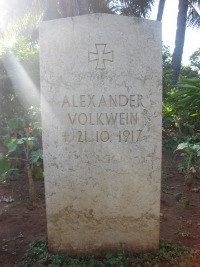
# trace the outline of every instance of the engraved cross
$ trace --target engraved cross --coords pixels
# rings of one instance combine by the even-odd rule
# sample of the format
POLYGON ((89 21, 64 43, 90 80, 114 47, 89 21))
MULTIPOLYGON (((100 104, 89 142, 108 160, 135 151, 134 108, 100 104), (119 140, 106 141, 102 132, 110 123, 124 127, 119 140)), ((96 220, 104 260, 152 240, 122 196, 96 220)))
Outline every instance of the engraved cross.
POLYGON ((95 44, 96 48, 96 52, 88 52, 88 63, 92 62, 93 61, 97 61, 96 68, 97 69, 105 69, 105 61, 108 61, 113 62, 113 51, 107 52, 106 51, 106 44, 95 44))

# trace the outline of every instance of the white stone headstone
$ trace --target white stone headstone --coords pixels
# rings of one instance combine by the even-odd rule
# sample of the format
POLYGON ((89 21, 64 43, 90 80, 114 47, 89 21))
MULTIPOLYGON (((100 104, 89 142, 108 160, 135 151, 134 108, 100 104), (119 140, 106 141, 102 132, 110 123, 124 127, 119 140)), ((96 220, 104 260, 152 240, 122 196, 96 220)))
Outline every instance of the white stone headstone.
POLYGON ((95 14, 43 22, 40 28, 42 117, 45 183, 49 250, 56 252, 67 252, 71 254, 99 253, 108 249, 117 250, 122 242, 128 250, 141 251, 157 248, 159 243, 160 190, 161 172, 161 111, 162 93, 161 34, 161 24, 153 21, 107 14, 95 14))

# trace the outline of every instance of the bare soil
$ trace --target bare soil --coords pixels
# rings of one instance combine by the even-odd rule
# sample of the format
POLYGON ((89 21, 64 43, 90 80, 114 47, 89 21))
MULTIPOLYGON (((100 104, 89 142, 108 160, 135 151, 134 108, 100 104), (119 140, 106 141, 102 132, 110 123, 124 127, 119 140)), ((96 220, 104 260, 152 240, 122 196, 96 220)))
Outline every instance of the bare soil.
MULTIPOLYGON (((15 267, 19 266, 25 251, 32 240, 47 238, 45 207, 44 185, 42 180, 34 181, 40 198, 40 202, 37 208, 32 207, 28 199, 28 191, 27 176, 22 176, 15 180, 10 179, 6 185, 0 187, 0 267, 15 267)), ((161 209, 161 218, 160 239, 171 239, 179 241, 186 246, 200 250, 200 192, 196 192, 188 191, 184 184, 184 176, 178 172, 177 168, 178 158, 174 157, 165 150, 164 149, 163 154, 161 209), (178 202, 177 199, 181 192, 182 193, 182 197, 178 202)), ((195 183, 192 188, 198 188, 200 185, 200 180, 195 178, 195 183)))

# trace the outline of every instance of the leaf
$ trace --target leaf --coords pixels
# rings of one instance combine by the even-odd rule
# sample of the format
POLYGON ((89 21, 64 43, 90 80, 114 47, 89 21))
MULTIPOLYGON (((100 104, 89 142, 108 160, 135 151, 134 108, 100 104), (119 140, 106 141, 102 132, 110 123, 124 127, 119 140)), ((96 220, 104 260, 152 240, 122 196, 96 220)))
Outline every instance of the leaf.
POLYGON ((175 194, 175 197, 176 201, 180 201, 182 198, 183 194, 180 192, 179 192, 175 194))
POLYGON ((32 174, 35 178, 40 179, 41 179, 45 176, 43 174, 43 169, 40 167, 34 167, 32 170, 32 174))
POLYGON ((27 144, 29 148, 32 148, 34 143, 33 142, 32 140, 26 140, 26 144, 27 144))
POLYGON ((178 100, 179 103, 184 103, 190 101, 191 101, 192 96, 187 96, 182 99, 178 100))
POLYGON ((183 150, 188 147, 189 147, 189 145, 186 141, 186 143, 181 143, 178 145, 176 150, 183 150))
POLYGON ((196 144, 194 144, 191 146, 192 150, 195 150, 193 151, 198 152, 200 149, 200 145, 196 144))
POLYGON ((181 150, 188 146, 188 143, 181 143, 177 146, 177 150, 181 150))
POLYGON ((189 146, 187 147, 185 147, 184 150, 187 154, 190 154, 192 151, 189 146))
POLYGON ((6 135, 4 136, 3 137, 3 144, 6 146, 10 143, 11 139, 10 135, 6 135))
POLYGON ((0 175, 7 173, 10 169, 10 163, 7 157, 3 157, 0 161, 0 175))
POLYGON ((183 143, 180 143, 177 147, 176 151, 179 150, 183 150, 187 153, 189 154, 193 152, 198 152, 200 149, 200 145, 198 144, 190 144, 187 142, 183 143))
POLYGON ((17 139, 16 138, 12 138, 9 144, 7 145, 8 149, 8 153, 11 153, 15 151, 17 147, 17 139))
POLYGON ((184 207, 187 208, 190 206, 190 201, 189 200, 185 200, 184 203, 184 207))
POLYGON ((30 141, 35 141, 37 139, 34 137, 28 137, 27 140, 30 141))
POLYGON ((40 159, 43 159, 43 150, 42 149, 38 149, 37 152, 38 156, 39 154, 40 159))
POLYGON ((114 257, 114 254, 110 251, 108 251, 108 253, 107 251, 105 255, 106 259, 109 259, 114 257))
POLYGON ((39 159, 43 159, 43 151, 40 149, 36 150, 38 151, 32 151, 31 154, 31 160, 33 164, 37 163, 39 159))
POLYGON ((17 144, 20 145, 24 143, 24 139, 22 137, 21 139, 17 139, 17 144))
POLYGON ((197 141, 199 140, 200 142, 200 133, 197 133, 194 138, 195 138, 196 142, 197 141))
POLYGON ((108 251, 107 253, 106 251, 105 257, 109 263, 109 264, 113 266, 113 265, 117 266, 116 265, 118 262, 118 260, 112 252, 108 251))
POLYGON ((15 118, 13 118, 8 121, 8 125, 11 131, 16 131, 24 128, 25 127, 25 123, 24 119, 17 117, 15 118))

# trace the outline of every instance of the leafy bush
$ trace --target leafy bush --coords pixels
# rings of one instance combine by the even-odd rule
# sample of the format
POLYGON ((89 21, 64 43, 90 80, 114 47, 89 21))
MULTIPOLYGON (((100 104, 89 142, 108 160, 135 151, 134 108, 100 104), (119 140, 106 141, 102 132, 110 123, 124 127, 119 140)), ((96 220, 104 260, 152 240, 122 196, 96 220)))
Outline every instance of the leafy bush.
POLYGON ((172 89, 164 100, 163 107, 163 128, 169 128, 178 129, 179 133, 185 132, 192 134, 200 128, 200 79, 187 79, 177 84, 179 89, 172 89))
POLYGON ((151 252, 143 253, 132 253, 124 250, 122 247, 119 252, 115 253, 110 251, 106 252, 102 258, 97 258, 92 255, 88 255, 80 257, 70 257, 69 255, 65 254, 62 255, 52 254, 48 252, 47 241, 42 240, 40 241, 33 241, 26 252, 23 260, 22 267, 46 266, 53 267, 93 267, 135 267, 133 266, 141 267, 168 267, 172 266, 177 267, 181 266, 185 267, 190 266, 196 266, 192 263, 198 263, 200 260, 200 253, 191 249, 184 247, 179 243, 173 241, 167 240, 161 240, 159 249, 151 252))
MULTIPOLYGON (((191 172, 191 166, 199 163, 200 151, 200 134, 196 134, 195 136, 189 137, 186 138, 185 142, 179 143, 175 151, 180 151, 184 152, 183 154, 184 158, 184 162, 181 166, 181 163, 180 165, 183 169, 184 174, 185 174, 186 176, 187 172, 191 172)), ((195 167, 194 170, 196 173, 195 167)))
POLYGON ((27 114, 30 107, 33 106, 39 107, 40 104, 38 99, 34 96, 33 91, 31 87, 34 86, 36 90, 35 91, 39 92, 39 46, 33 45, 30 38, 20 33, 18 33, 15 41, 11 47, 9 46, 3 45, 3 39, 0 39, 0 85, 1 89, 0 94, 0 128, 1 132, 4 131, 8 121, 9 120, 14 117, 24 117, 24 114, 27 114))
POLYGON ((200 115, 200 80, 198 79, 188 79, 179 83, 178 84, 178 90, 174 93, 173 98, 174 101, 177 106, 178 113, 180 111, 181 113, 185 112, 191 117, 195 117, 199 120, 198 116, 200 115))
POLYGON ((15 162, 22 162, 26 168, 29 182, 29 194, 31 202, 36 202, 36 198, 37 199, 32 177, 32 175, 38 178, 43 177, 43 171, 41 167, 42 165, 43 156, 41 146, 41 133, 38 128, 33 129, 27 125, 24 119, 16 117, 11 119, 8 123, 8 133, 2 137, 3 143, 7 148, 7 154, 0 153, 0 176, 2 181, 5 181, 6 176, 12 171, 14 167, 16 168, 15 162))

